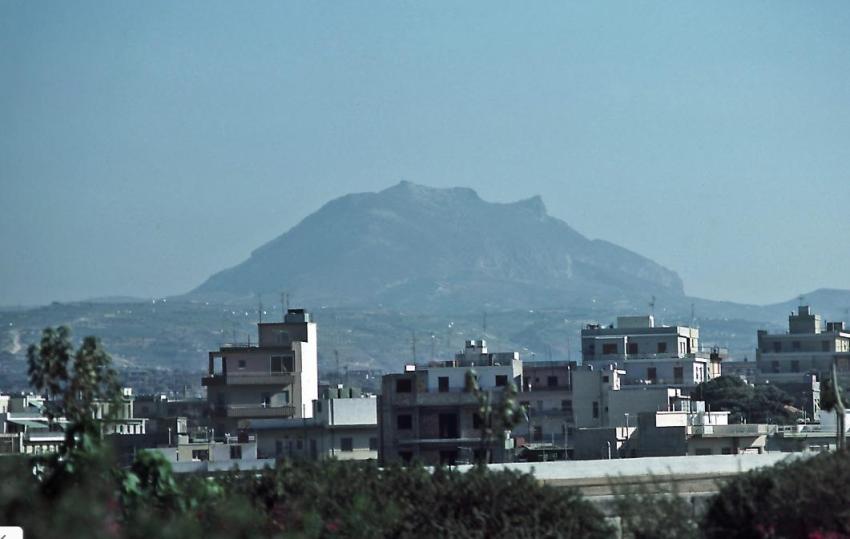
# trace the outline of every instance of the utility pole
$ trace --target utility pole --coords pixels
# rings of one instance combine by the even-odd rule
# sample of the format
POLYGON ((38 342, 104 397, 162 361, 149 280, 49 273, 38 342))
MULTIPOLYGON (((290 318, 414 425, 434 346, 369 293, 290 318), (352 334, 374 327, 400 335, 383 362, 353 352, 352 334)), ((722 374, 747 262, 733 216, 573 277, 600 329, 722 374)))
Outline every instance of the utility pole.
POLYGON ((257 294, 258 300, 258 323, 261 324, 263 323, 263 309, 262 296, 261 294, 257 294))
POLYGON ((412 342, 411 340, 412 350, 413 364, 417 363, 416 362, 416 335, 415 330, 411 330, 412 336, 412 342))

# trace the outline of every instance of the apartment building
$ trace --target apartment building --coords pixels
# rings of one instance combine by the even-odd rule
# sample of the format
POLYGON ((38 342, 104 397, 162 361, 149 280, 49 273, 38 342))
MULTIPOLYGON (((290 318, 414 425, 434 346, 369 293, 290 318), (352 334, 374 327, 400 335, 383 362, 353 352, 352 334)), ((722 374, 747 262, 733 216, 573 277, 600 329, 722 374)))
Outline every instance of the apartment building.
POLYGON ((384 464, 407 462, 417 459, 428 464, 452 464, 471 461, 489 449, 491 462, 501 462, 507 459, 514 443, 507 437, 492 440, 485 448, 482 438, 483 419, 479 413, 479 402, 467 381, 467 373, 473 371, 481 390, 488 393, 493 403, 497 406, 510 382, 518 389, 522 388, 522 363, 517 352, 507 353, 489 353, 485 341, 471 340, 466 342, 464 350, 456 355, 454 359, 422 366, 407 365, 404 373, 385 375, 382 380, 382 393, 378 400, 379 460, 384 464))
POLYGON ((341 460, 365 460, 378 459, 377 398, 372 395, 362 395, 358 389, 338 385, 324 391, 322 397, 312 403, 313 413, 311 418, 293 419, 258 419, 249 421, 247 428, 257 436, 259 457, 264 458, 300 458, 314 460, 333 458, 341 460))
POLYGON ((617 318, 616 325, 605 327, 595 324, 589 324, 581 331, 583 365, 590 365, 599 368, 613 366, 625 372, 621 381, 624 385, 641 384, 655 384, 684 387, 692 387, 710 379, 720 376, 723 355, 719 349, 704 350, 699 347, 699 329, 686 326, 656 326, 654 316, 622 316, 617 318))
POLYGON ((265 418, 269 419, 308 418, 312 416, 312 401, 318 398, 317 329, 309 314, 302 309, 288 309, 283 322, 258 323, 258 343, 229 344, 209 353, 208 376, 203 378, 202 384, 207 387, 207 402, 210 412, 212 424, 218 432, 234 433, 251 420, 265 418))
POLYGON ((844 322, 824 322, 819 314, 812 313, 809 306, 799 306, 796 313, 791 313, 788 318, 788 332, 783 334, 771 334, 764 330, 758 330, 757 335, 758 344, 756 360, 759 371, 763 374, 804 373, 818 373, 821 380, 830 371, 834 360, 842 374, 850 373, 850 332, 845 327, 844 322))

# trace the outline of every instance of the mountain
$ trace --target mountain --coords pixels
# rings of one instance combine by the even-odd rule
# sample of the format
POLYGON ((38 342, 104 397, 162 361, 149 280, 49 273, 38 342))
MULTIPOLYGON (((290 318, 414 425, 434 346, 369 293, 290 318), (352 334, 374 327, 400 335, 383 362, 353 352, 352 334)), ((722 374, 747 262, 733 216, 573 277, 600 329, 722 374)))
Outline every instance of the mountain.
POLYGON ((404 182, 379 192, 346 195, 330 202, 284 234, 255 250, 245 262, 216 274, 188 295, 192 298, 223 300, 245 299, 256 294, 291 292, 298 304, 314 308, 322 306, 395 309, 421 311, 479 311, 486 308, 509 309, 548 308, 600 304, 622 308, 637 305, 645 306, 652 296, 679 301, 684 297, 682 281, 676 273, 613 243, 586 238, 559 219, 549 216, 540 196, 507 204, 485 202, 470 188, 439 189, 404 182))

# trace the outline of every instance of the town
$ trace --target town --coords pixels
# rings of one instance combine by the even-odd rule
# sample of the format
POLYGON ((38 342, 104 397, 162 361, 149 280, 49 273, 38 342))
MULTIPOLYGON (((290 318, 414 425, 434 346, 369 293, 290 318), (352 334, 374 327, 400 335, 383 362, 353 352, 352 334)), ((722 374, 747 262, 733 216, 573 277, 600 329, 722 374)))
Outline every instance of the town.
MULTIPOLYGON (((825 322, 805 305, 788 317, 788 333, 775 334, 759 331, 755 361, 736 361, 718 347, 702 347, 698 327, 658 325, 652 315, 619 317, 611 324, 588 324, 581 332, 582 361, 528 360, 515 351, 491 351, 484 340, 467 340, 454 357, 405 365, 403 371, 382 376, 378 393, 319 379, 317 360, 318 327, 304 309, 289 309, 281 322, 258 322, 255 343, 229 343, 209 352, 205 399, 177 399, 163 395, 142 395, 124 386, 120 413, 104 424, 104 433, 127 464, 140 451, 158 451, 180 472, 259 469, 279 459, 377 460, 380 465, 419 462, 429 465, 471 465, 485 456, 488 463, 592 460, 713 455, 758 455, 774 453, 827 451, 836 447, 836 412, 820 408, 820 385, 836 364, 840 383, 850 375, 850 333, 841 322, 825 322), (740 411, 707 406, 700 393, 705 384, 722 377, 735 378, 748 386, 776 388, 791 399, 783 404, 791 419, 748 417, 740 411), (485 395, 493 410, 506 401, 509 387, 514 391, 517 413, 513 421, 493 428, 494 417, 487 417, 480 403, 485 395)), ((46 395, 26 393, 0 395, 0 450, 4 454, 43 454, 55 451, 64 440, 63 417, 51 422, 45 412, 49 404, 46 395)))

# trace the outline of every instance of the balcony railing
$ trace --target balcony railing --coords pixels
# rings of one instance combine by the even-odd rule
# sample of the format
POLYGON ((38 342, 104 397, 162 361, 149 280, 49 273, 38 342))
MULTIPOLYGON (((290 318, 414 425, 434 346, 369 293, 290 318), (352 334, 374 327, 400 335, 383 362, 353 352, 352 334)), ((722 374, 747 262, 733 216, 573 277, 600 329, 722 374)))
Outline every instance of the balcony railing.
POLYGON ((214 415, 221 417, 238 418, 248 418, 287 417, 291 417, 295 415, 295 406, 291 405, 275 406, 254 405, 246 404, 230 404, 228 405, 218 405, 213 408, 214 415))
POLYGON ((248 373, 215 373, 206 377, 202 378, 202 385, 207 386, 232 385, 287 385, 292 383, 294 379, 293 373, 283 372, 266 373, 256 372, 248 373))
POLYGON ((689 427, 689 431, 693 436, 712 437, 751 436, 757 436, 769 434, 771 426, 763 424, 734 424, 732 425, 696 425, 689 427))

